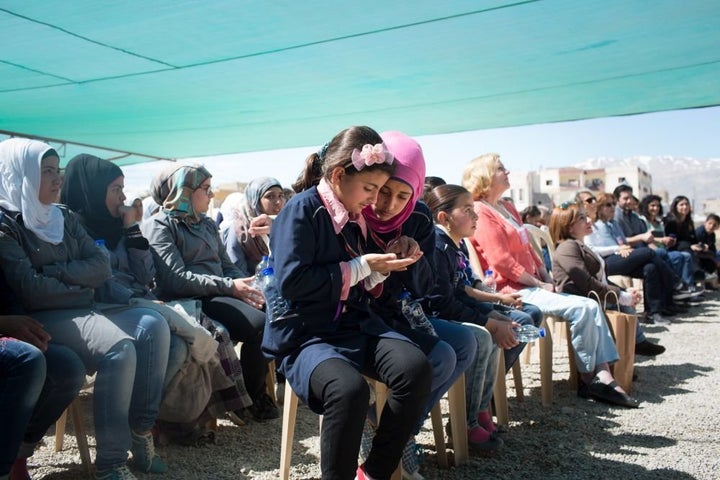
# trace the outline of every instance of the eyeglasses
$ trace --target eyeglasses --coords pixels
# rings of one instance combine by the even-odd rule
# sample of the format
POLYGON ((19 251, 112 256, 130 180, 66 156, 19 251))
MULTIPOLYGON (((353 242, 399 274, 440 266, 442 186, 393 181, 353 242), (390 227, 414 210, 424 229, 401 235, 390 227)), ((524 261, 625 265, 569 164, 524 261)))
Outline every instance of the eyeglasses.
POLYGON ((202 190, 205 194, 209 196, 210 195, 213 193, 212 188, 212 187, 208 185, 209 186, 201 186, 196 189, 197 190, 202 190))
POLYGON ((589 197, 585 199, 584 198, 583 202, 588 204, 592 204, 596 202, 596 198, 594 197, 589 197))
POLYGON ((606 203, 602 205, 605 207, 615 207, 616 205, 616 203, 606 203))

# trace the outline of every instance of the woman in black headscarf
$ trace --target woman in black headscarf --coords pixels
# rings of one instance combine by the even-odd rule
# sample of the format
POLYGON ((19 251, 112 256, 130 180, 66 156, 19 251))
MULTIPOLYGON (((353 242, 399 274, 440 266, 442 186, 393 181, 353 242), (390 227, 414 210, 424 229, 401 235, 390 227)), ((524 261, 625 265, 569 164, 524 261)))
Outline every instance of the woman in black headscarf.
MULTIPOLYGON (((253 403, 246 390, 240 365, 229 338, 216 331, 211 324, 206 325, 210 332, 197 323, 194 311, 189 311, 190 316, 159 302, 152 291, 156 271, 148 240, 142 234, 138 223, 142 217, 142 202, 136 198, 132 206, 125 206, 124 177, 120 168, 112 162, 87 154, 75 156, 68 164, 61 194, 61 201, 77 213, 89 234, 97 241, 103 240, 108 250, 113 276, 96 290, 96 301, 115 304, 136 304, 159 311, 169 323, 172 331, 169 362, 165 382, 165 393, 160 419, 173 422, 181 422, 186 430, 196 423, 203 424, 204 412, 216 418, 227 412, 241 412, 253 403), (215 378, 211 385, 204 383, 195 384, 196 378, 215 378), (188 390, 195 392, 194 399, 182 398, 188 390), (199 376, 198 371, 206 372, 199 376)), ((177 426, 163 425, 177 431, 177 426)), ((196 432, 191 435, 203 434, 194 427, 196 432)))

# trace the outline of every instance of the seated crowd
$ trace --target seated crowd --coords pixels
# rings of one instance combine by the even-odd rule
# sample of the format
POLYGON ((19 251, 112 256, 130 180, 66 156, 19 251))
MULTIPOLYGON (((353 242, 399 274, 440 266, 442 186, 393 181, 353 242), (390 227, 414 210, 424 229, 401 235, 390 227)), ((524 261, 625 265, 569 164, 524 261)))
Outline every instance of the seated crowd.
POLYGON ((95 479, 133 479, 136 472, 161 474, 173 470, 154 449, 159 434, 182 444, 194 444, 213 433, 208 426, 212 419, 227 418, 238 425, 280 417, 266 374, 270 365, 312 411, 323 415, 320 458, 323 479, 388 479, 400 461, 405 479, 422 479, 414 439, 434 405, 464 373, 467 431, 446 433, 466 436, 472 454, 494 455, 503 449, 503 427, 494 423, 489 409, 500 358, 508 372, 525 346, 516 336, 520 326, 539 327, 545 314, 567 321, 579 376, 578 396, 633 409, 641 404, 617 383, 611 367, 620 358, 602 308, 589 294, 614 295, 619 309, 633 315, 642 303, 643 315, 635 333, 635 354, 653 356, 666 349, 648 340, 640 323, 666 325, 702 298, 705 285, 717 280, 718 265, 715 236, 720 220, 714 213, 695 229, 689 199, 676 196, 664 218, 660 197, 650 195, 638 202, 626 184, 609 193, 585 190, 553 209, 529 207, 520 214, 503 194, 509 189, 509 172, 497 154, 484 154, 467 163, 460 187, 426 175, 422 147, 405 133, 354 126, 343 130, 306 159, 291 196, 274 177, 253 178, 244 191, 228 195, 215 219, 207 216, 214 197, 211 172, 201 165, 170 167, 151 180, 152 207, 145 209, 139 198, 126 203, 123 171, 110 161, 83 154, 70 160, 63 176, 57 151, 42 142, 16 138, 0 142, 0 426, 0 480, 29 480, 27 461, 38 443, 79 392, 89 375, 94 375, 93 408, 96 443, 95 479), (366 377, 386 383, 390 392, 380 418, 376 416, 366 377), (642 281, 642 289, 613 283, 617 275, 642 281), (531 229, 547 230, 550 240, 536 246, 531 229), (273 274, 276 280, 262 288, 258 276, 273 274))

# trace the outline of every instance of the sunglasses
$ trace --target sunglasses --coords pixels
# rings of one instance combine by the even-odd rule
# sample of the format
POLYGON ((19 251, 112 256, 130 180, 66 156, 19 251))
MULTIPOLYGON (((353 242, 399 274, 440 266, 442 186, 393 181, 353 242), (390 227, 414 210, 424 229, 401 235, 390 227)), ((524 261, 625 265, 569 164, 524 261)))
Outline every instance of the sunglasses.
POLYGON ((616 203, 606 203, 602 205, 605 207, 615 207, 616 205, 616 203))

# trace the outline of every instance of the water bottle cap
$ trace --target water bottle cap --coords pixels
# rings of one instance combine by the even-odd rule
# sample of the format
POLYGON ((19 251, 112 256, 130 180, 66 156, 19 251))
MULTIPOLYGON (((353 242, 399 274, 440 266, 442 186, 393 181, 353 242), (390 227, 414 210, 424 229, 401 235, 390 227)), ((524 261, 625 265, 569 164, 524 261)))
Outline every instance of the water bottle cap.
POLYGON ((403 290, 399 295, 399 300, 403 300, 411 298, 409 297, 411 296, 409 291, 407 290, 403 290))
POLYGON ((99 247, 104 247, 106 246, 105 241, 104 239, 99 239, 95 240, 95 245, 99 247))
POLYGON ((490 276, 494 274, 492 273, 494 273, 492 269, 489 269, 485 271, 485 276, 490 276))
POLYGON ((539 336, 539 337, 543 338, 546 337, 546 332, 545 328, 539 328, 538 332, 539 336))
POLYGON ((274 270, 272 267, 268 267, 262 270, 262 275, 265 276, 272 275, 274 274, 274 270))
POLYGON ((262 257, 262 261, 265 262, 267 262, 269 260, 269 256, 267 255, 263 255, 262 257))

